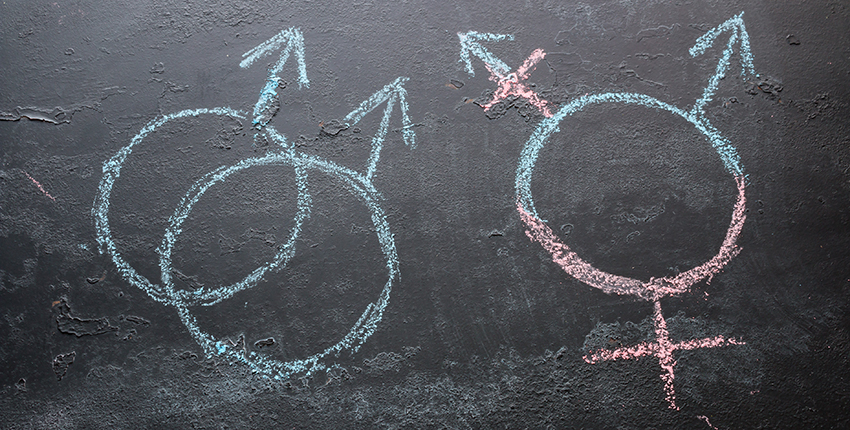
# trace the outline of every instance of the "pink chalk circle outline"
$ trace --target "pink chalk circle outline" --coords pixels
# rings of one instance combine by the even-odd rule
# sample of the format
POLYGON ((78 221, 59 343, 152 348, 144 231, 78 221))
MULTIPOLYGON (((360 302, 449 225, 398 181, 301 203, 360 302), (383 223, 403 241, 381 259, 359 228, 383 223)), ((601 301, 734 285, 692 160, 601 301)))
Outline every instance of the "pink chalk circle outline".
POLYGON ((746 219, 746 179, 736 150, 707 120, 698 109, 688 112, 646 95, 630 93, 606 93, 581 97, 564 106, 552 117, 543 120, 525 145, 518 164, 516 179, 517 209, 527 229, 526 234, 531 240, 539 243, 552 255, 552 259, 569 275, 582 282, 608 294, 629 295, 654 303, 654 316, 655 340, 628 347, 594 352, 584 356, 586 362, 592 364, 605 360, 638 359, 644 356, 656 356, 664 372, 660 376, 664 384, 665 398, 670 408, 678 410, 673 382, 675 364, 674 351, 745 344, 733 338, 716 337, 674 343, 670 340, 666 322, 661 309, 660 299, 688 292, 693 285, 704 280, 709 281, 741 251, 736 243, 746 219), (732 174, 736 182, 738 194, 726 236, 717 254, 705 263, 674 276, 651 278, 646 282, 633 278, 612 274, 598 269, 585 261, 559 238, 536 213, 531 192, 531 177, 540 151, 550 136, 559 131, 561 121, 589 105, 603 103, 618 103, 639 105, 673 113, 687 120, 708 139, 721 158, 727 171, 732 174))

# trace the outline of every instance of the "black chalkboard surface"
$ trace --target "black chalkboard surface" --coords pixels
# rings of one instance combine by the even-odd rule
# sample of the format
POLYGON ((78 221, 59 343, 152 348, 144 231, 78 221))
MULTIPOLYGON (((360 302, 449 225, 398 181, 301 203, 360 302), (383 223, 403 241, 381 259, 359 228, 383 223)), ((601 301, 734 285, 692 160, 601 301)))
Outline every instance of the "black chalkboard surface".
POLYGON ((850 85, 850 6, 845 2, 510 2, 189 2, 150 0, 121 4, 3 2, 0 109, 0 421, 3 428, 846 428, 850 423, 850 229, 850 85))

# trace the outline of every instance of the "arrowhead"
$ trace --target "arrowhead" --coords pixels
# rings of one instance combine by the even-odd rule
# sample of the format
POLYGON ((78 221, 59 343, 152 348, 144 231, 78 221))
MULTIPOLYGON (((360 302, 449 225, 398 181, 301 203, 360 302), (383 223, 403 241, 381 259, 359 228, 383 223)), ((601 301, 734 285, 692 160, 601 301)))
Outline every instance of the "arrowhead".
POLYGON ((300 88, 304 86, 309 87, 309 81, 306 74, 306 66, 304 58, 304 37, 298 28, 288 28, 242 55, 244 59, 240 62, 240 67, 248 68, 257 60, 268 55, 285 44, 278 61, 269 69, 266 83, 254 108, 254 118, 253 122, 255 126, 264 127, 271 119, 279 108, 279 101, 277 91, 281 81, 279 75, 291 52, 295 53, 299 74, 298 83, 300 88))
POLYGON ((730 32, 731 34, 725 50, 723 56, 728 62, 727 55, 731 55, 732 48, 737 41, 740 40, 740 55, 742 66, 742 75, 747 74, 754 74, 753 57, 750 49, 749 36, 746 30, 743 18, 743 11, 698 38, 695 44, 689 51, 691 57, 695 57, 704 53, 708 48, 712 46, 719 35, 725 32, 730 32))
POLYGON ((475 73, 471 61, 470 54, 480 58, 494 72, 501 75, 506 75, 510 72, 510 68, 502 61, 490 52, 478 42, 483 41, 491 41, 514 40, 514 36, 509 34, 478 33, 474 31, 470 31, 465 33, 458 33, 459 40, 461 45, 460 54, 460 61, 464 63, 467 73, 474 77, 475 73))
POLYGON ((414 125, 410 120, 408 114, 408 105, 406 99, 407 93, 403 85, 410 79, 406 77, 399 77, 394 81, 375 93, 366 100, 361 103, 359 107, 348 114, 344 119, 346 125, 351 126, 357 123, 367 114, 383 103, 387 103, 384 114, 379 135, 383 137, 386 133, 391 113, 394 103, 398 102, 402 117, 402 128, 405 144, 412 147, 415 147, 415 132, 411 129, 414 125))
POLYGON ((710 77, 709 82, 704 90, 701 98, 697 100, 690 112, 694 115, 700 116, 704 114, 703 109, 706 104, 711 101, 721 81, 726 75, 735 44, 740 40, 740 59, 742 67, 741 75, 754 74, 754 69, 748 34, 743 21, 743 11, 718 26, 712 29, 697 39, 696 44, 688 51, 692 57, 703 54, 715 41, 722 33, 729 32, 730 36, 718 62, 714 75, 710 77))
POLYGON ((304 58, 304 40, 303 35, 298 28, 290 28, 282 31, 273 37, 252 49, 242 55, 244 59, 240 63, 240 67, 244 68, 248 68, 257 60, 268 55, 272 52, 278 49, 285 43, 286 45, 281 53, 279 61, 270 69, 270 75, 277 75, 282 69, 292 50, 294 49, 299 71, 299 87, 304 86, 310 87, 306 72, 306 66, 304 58))
POLYGON ((375 172, 383 142, 386 136, 394 104, 398 102, 402 118, 402 132, 404 143, 411 147, 415 147, 415 133, 413 129, 414 124, 410 121, 408 114, 408 105, 406 99, 407 93, 403 85, 409 79, 405 77, 400 77, 376 92, 345 117, 342 121, 349 127, 357 123, 367 114, 383 103, 387 103, 379 129, 372 141, 372 148, 367 167, 366 178, 371 179, 375 172))

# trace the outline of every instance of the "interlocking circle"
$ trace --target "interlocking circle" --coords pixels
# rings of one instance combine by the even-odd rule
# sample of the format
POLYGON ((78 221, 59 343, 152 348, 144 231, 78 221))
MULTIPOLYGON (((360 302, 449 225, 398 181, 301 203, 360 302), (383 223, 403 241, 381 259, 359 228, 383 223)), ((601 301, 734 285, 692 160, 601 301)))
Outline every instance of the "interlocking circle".
MULTIPOLYGON (((278 379, 302 372, 311 373, 326 367, 320 360, 345 350, 355 351, 374 332, 388 302, 393 283, 398 275, 398 259, 394 242, 384 213, 379 204, 380 196, 368 177, 327 160, 286 149, 260 157, 245 159, 231 166, 215 169, 194 183, 170 217, 161 245, 157 250, 160 256, 161 282, 156 284, 139 274, 121 255, 113 239, 108 217, 112 189, 126 159, 145 137, 168 122, 180 118, 208 115, 219 115, 245 120, 246 113, 228 108, 186 110, 150 121, 125 147, 104 163, 103 174, 92 212, 95 219, 97 238, 102 250, 110 255, 119 272, 131 284, 147 292, 153 299, 176 308, 181 319, 194 338, 203 348, 208 355, 218 355, 246 363, 255 371, 278 379), (201 330, 195 318, 189 310, 190 306, 210 306, 229 298, 238 292, 254 287, 267 272, 286 265, 295 253, 295 244, 304 222, 310 215, 311 199, 308 190, 308 172, 314 170, 322 172, 348 188, 350 192, 358 196, 369 209, 382 251, 386 259, 388 278, 377 300, 369 305, 346 335, 334 345, 309 357, 285 362, 247 351, 243 347, 224 342, 201 330), (258 166, 283 166, 294 168, 298 189, 297 210, 288 240, 278 250, 275 256, 234 284, 190 291, 175 289, 172 278, 172 250, 182 231, 182 225, 196 204, 210 188, 224 181, 232 174, 258 166)), ((284 138, 267 125, 262 131, 271 141, 282 142, 284 138)))

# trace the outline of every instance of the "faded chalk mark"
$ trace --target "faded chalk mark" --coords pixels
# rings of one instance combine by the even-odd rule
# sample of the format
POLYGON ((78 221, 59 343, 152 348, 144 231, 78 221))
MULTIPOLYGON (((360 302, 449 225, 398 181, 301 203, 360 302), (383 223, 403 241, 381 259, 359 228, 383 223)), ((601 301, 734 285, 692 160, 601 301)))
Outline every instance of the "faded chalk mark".
MULTIPOLYGON (((129 143, 103 164, 103 175, 92 210, 101 251, 110 255, 120 274, 131 284, 145 291, 155 300, 175 308, 182 322, 208 356, 217 356, 244 363, 254 371, 276 379, 285 379, 297 373, 309 374, 328 367, 321 361, 346 350, 354 352, 374 333, 388 303, 392 287, 399 276, 399 263, 395 243, 383 210, 380 205, 381 196, 372 183, 394 106, 398 105, 402 119, 402 140, 411 147, 415 145, 415 134, 408 116, 407 93, 403 86, 408 78, 400 77, 372 95, 344 118, 345 125, 350 127, 383 103, 387 103, 379 128, 372 141, 372 149, 365 171, 361 172, 342 166, 318 156, 299 152, 284 136, 268 123, 275 114, 279 105, 277 90, 281 81, 278 75, 291 51, 295 51, 299 66, 299 85, 308 85, 304 60, 303 37, 299 30, 290 28, 246 53, 240 67, 248 67, 259 58, 286 44, 278 62, 269 69, 269 77, 254 108, 255 143, 262 138, 277 145, 263 156, 244 159, 230 166, 221 166, 204 175, 192 185, 169 218, 161 243, 158 248, 161 281, 155 284, 136 271, 120 254, 109 225, 109 214, 111 193, 125 161, 145 138, 169 121, 205 115, 217 115, 246 120, 246 113, 225 107, 206 109, 189 109, 155 119, 147 124, 129 143), (218 339, 201 329, 189 307, 214 305, 256 285, 271 271, 285 266, 295 253, 295 247, 303 225, 310 216, 312 203, 308 179, 310 172, 318 172, 331 178, 343 189, 358 197, 368 209, 386 262, 387 278, 377 300, 369 304, 349 332, 338 342, 306 358, 282 361, 248 350, 243 337, 238 344, 228 339, 218 339), (287 240, 278 246, 277 252, 271 259, 247 274, 242 280, 230 285, 205 286, 184 275, 173 266, 172 253, 183 230, 182 226, 197 203, 209 189, 225 181, 235 173, 260 166, 275 166, 291 168, 296 179, 297 197, 297 212, 287 240), (174 284, 174 276, 189 284, 191 290, 180 290, 174 284)), ((254 343, 257 348, 274 345, 273 337, 254 343)))
POLYGON ((53 196, 46 191, 40 182, 35 179, 26 172, 22 172, 32 181, 43 194, 55 202, 56 200, 53 196))
POLYGON ((714 430, 719 430, 717 427, 711 424, 708 417, 701 415, 697 415, 697 418, 705 422, 708 426, 714 430))
POLYGON ((703 53, 721 32, 728 31, 732 33, 715 71, 701 97, 690 111, 686 111, 643 94, 629 93, 607 93, 582 96, 561 107, 557 113, 541 122, 523 148, 516 171, 516 189, 517 209, 531 240, 540 243, 551 255, 553 260, 570 276, 592 287, 597 288, 608 294, 629 295, 654 303, 655 340, 610 351, 604 350, 591 353, 584 358, 590 364, 605 360, 628 359, 651 355, 657 357, 664 372, 660 376, 664 383, 665 396, 670 408, 677 409, 674 385, 676 361, 673 356, 674 351, 744 344, 739 341, 721 336, 674 343, 670 341, 660 302, 662 298, 688 293, 695 283, 708 282, 740 252, 737 242, 746 219, 746 203, 745 190, 747 181, 737 150, 710 124, 703 111, 704 105, 711 100, 719 82, 725 75, 735 43, 740 40, 743 72, 753 73, 752 57, 741 13, 700 37, 690 52, 692 56, 703 53), (551 135, 560 131, 561 123, 586 107, 595 104, 618 104, 635 105, 666 112, 684 119, 696 128, 708 141, 720 157, 726 170, 734 177, 738 193, 726 235, 716 255, 703 264, 676 275, 644 281, 601 271, 585 261, 567 246, 536 212, 531 191, 531 179, 539 154, 551 135))

